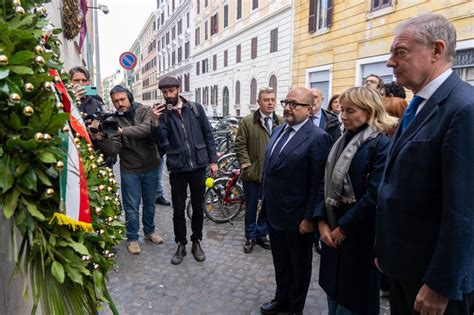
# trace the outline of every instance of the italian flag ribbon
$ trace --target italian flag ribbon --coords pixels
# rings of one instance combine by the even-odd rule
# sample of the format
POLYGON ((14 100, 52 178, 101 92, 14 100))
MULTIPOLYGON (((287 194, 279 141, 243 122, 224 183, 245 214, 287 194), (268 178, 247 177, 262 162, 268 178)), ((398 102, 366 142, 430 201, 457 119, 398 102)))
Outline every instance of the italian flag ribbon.
MULTIPOLYGON (((56 220, 58 224, 71 226, 73 230, 80 229, 89 232, 94 232, 91 222, 90 206, 88 189, 84 166, 78 149, 74 140, 73 130, 79 135, 84 137, 90 144, 91 142, 79 111, 77 109, 71 101, 64 85, 61 81, 55 84, 56 90, 61 94, 61 98, 65 107, 65 111, 70 114, 69 129, 67 132, 61 132, 61 146, 67 153, 64 163, 64 167, 60 175, 60 211, 55 213, 51 221, 56 220)), ((54 76, 58 75, 56 70, 50 70, 50 74, 54 76)))

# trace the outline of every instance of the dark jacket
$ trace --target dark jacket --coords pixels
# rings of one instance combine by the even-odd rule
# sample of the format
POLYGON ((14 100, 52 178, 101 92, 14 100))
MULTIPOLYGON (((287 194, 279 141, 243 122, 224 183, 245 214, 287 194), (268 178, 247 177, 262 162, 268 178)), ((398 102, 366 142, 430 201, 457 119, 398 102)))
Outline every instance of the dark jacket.
POLYGON ((448 298, 460 300, 462 296, 474 290, 474 130, 474 87, 460 80, 456 74, 452 73, 427 101, 404 132, 399 129, 396 133, 388 156, 387 163, 379 193, 377 212, 377 254, 381 267, 390 277, 403 281, 415 281, 426 284, 437 293, 448 298))
POLYGON ((167 167, 170 172, 177 171, 190 171, 205 167, 212 163, 217 163, 216 147, 215 142, 207 116, 201 104, 188 102, 185 98, 181 97, 183 104, 181 111, 181 116, 174 110, 165 110, 163 115, 160 116, 158 127, 152 127, 152 134, 154 139, 158 144, 167 154, 167 167))
POLYGON ((337 115, 324 109, 321 109, 321 115, 320 128, 324 129, 332 138, 334 143, 335 142, 336 142, 341 135, 341 124, 339 120, 337 115))
MULTIPOLYGON (((241 171, 241 180, 256 182, 260 183, 263 175, 263 169, 265 149, 270 137, 268 130, 262 125, 260 109, 242 119, 239 124, 235 141, 235 151, 240 165, 247 163, 252 164, 241 171)), ((272 127, 273 130, 282 123, 283 119, 274 113, 272 127)))
MULTIPOLYGON (((374 246, 375 240, 375 214, 377 195, 377 188, 380 182, 385 163, 390 140, 387 136, 382 135, 375 139, 371 139, 363 143, 353 158, 349 171, 350 178, 356 199, 356 203, 345 205, 335 209, 339 225, 347 235, 347 236, 338 249, 330 248, 323 243, 321 255, 319 278, 319 283, 326 293, 339 304, 354 312, 370 315, 379 313, 379 275, 374 264, 375 252, 374 246), (367 180, 367 173, 371 173, 367 180)), ((325 211, 318 214, 318 217, 326 218, 325 211)))
POLYGON ((150 107, 134 102, 126 117, 115 118, 118 122, 119 126, 122 130, 122 135, 112 135, 105 138, 101 141, 95 141, 94 144, 105 156, 113 156, 119 153, 120 159, 120 167, 126 171, 138 173, 146 172, 158 166, 160 159, 157 147, 151 136, 151 116, 150 107))
POLYGON ((88 115, 94 115, 97 111, 101 112, 102 110, 102 105, 104 104, 102 98, 99 96, 87 96, 83 99, 81 99, 81 103, 79 108, 80 112, 84 112, 88 115))

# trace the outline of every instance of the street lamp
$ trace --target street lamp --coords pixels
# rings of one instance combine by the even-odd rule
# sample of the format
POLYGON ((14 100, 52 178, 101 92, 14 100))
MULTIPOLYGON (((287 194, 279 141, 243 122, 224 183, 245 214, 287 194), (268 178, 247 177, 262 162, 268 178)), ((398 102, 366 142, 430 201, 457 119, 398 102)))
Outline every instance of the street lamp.
POLYGON ((97 0, 94 0, 93 3, 94 3, 92 7, 88 7, 88 8, 93 9, 95 9, 93 17, 94 23, 94 39, 96 66, 95 78, 95 82, 97 89, 98 94, 101 95, 101 84, 100 61, 100 49, 99 44, 98 21, 98 17, 97 10, 98 10, 102 11, 105 15, 109 13, 109 9, 107 5, 97 4, 97 0))

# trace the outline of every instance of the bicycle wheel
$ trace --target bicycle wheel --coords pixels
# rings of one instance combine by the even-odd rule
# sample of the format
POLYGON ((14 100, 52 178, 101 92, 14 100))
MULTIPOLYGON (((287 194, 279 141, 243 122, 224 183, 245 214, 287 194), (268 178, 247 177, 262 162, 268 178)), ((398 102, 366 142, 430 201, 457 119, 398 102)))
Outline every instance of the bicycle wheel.
POLYGON ((220 178, 215 181, 213 187, 207 189, 204 198, 205 203, 204 212, 207 218, 217 223, 224 223, 229 222, 238 215, 244 206, 244 193, 242 188, 235 182, 231 187, 227 187, 230 178, 226 177, 224 178, 220 178), (225 193, 228 188, 228 194, 225 193))

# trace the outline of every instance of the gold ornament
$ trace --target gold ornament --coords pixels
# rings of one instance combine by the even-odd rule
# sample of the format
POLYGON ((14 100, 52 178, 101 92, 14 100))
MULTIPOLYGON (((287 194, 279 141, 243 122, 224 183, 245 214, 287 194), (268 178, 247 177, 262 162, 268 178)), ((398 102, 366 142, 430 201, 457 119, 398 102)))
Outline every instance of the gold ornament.
POLYGON ((100 215, 102 211, 102 208, 100 207, 95 207, 94 211, 96 215, 100 215))
POLYGON ((119 198, 115 197, 114 200, 115 203, 119 203, 120 202, 119 198))
POLYGON ((30 106, 25 106, 22 111, 23 115, 29 117, 33 115, 34 113, 34 109, 30 106))
POLYGON ((84 257, 83 255, 81 259, 84 261, 90 261, 91 257, 91 256, 84 255, 84 257))
POLYGON ((109 202, 113 199, 109 196, 105 196, 104 199, 106 202, 109 202))
POLYGON ((118 220, 118 216, 114 216, 114 219, 117 220, 118 220))
POLYGON ((45 190, 45 195, 48 199, 49 198, 53 196, 55 192, 54 189, 50 188, 49 188, 45 190))
POLYGON ((21 5, 21 1, 19 0, 13 0, 12 2, 13 6, 20 6, 21 5))
POLYGON ((93 265, 93 269, 97 270, 100 266, 98 264, 94 263, 93 265))
POLYGON ((101 157, 100 156, 97 160, 97 163, 100 164, 104 163, 104 159, 101 157))
POLYGON ((104 191, 106 187, 103 185, 99 185, 98 190, 100 192, 104 191))
POLYGON ((0 55, 0 66, 4 66, 8 65, 9 60, 7 56, 5 55, 0 55))
POLYGON ((54 80, 55 80, 56 83, 60 83, 61 81, 61 77, 59 76, 55 76, 54 80))
POLYGON ((35 11, 38 13, 43 15, 46 14, 46 8, 42 6, 38 7, 35 11))
POLYGON ((107 220, 108 222, 112 222, 113 221, 113 217, 108 217, 107 220))
POLYGON ((81 141, 80 138, 76 137, 74 139, 75 144, 80 144, 81 141))
POLYGON ((64 126, 62 129, 63 132, 69 132, 70 128, 68 126, 64 126))
POLYGON ((44 136, 43 133, 36 133, 34 136, 35 141, 40 142, 44 140, 44 136))
POLYGON ((39 45, 36 45, 34 49, 37 54, 41 54, 44 53, 45 50, 43 46, 39 45))
POLYGON ((91 164, 91 169, 94 170, 98 169, 97 168, 97 165, 94 163, 91 164))
POLYGON ((41 56, 36 56, 35 59, 35 63, 39 65, 39 66, 43 66, 45 62, 45 59, 41 56))
POLYGON ((63 170, 64 166, 64 163, 61 161, 57 161, 55 167, 56 169, 60 171, 63 170))
POLYGON ((21 100, 21 96, 19 94, 15 93, 11 93, 9 96, 11 102, 15 103, 19 103, 21 100))
POLYGON ((50 82, 45 82, 43 85, 44 88, 49 91, 52 91, 53 84, 50 82))
POLYGON ((24 88, 25 91, 30 93, 34 91, 34 85, 30 83, 25 83, 24 88))
POLYGON ((99 235, 102 235, 106 232, 102 229, 100 229, 98 232, 99 235))
POLYGON ((87 148, 92 148, 93 150, 93 145, 89 143, 87 143, 87 148))
POLYGON ((115 254, 113 253, 108 253, 110 254, 106 255, 107 258, 112 259, 113 258, 115 254))
POLYGON ((51 135, 50 135, 46 133, 44 135, 44 140, 47 142, 51 141, 52 139, 51 135))
POLYGON ((19 15, 24 15, 25 13, 25 9, 19 5, 17 7, 16 5, 15 12, 19 15))
POLYGON ((106 249, 103 254, 106 255, 110 254, 109 253, 108 249, 107 251, 106 249))
POLYGON ((81 149, 81 145, 80 144, 76 144, 76 147, 79 151, 81 149))
POLYGON ((104 158, 104 154, 100 153, 99 156, 99 157, 104 158))
POLYGON ((93 155, 89 155, 88 159, 89 157, 89 160, 94 161, 95 160, 95 156, 93 155))
POLYGON ((64 107, 63 103, 59 102, 56 103, 56 108, 59 110, 63 110, 64 108, 64 107))
POLYGON ((113 188, 109 186, 108 185, 107 190, 110 194, 113 190, 113 188))

